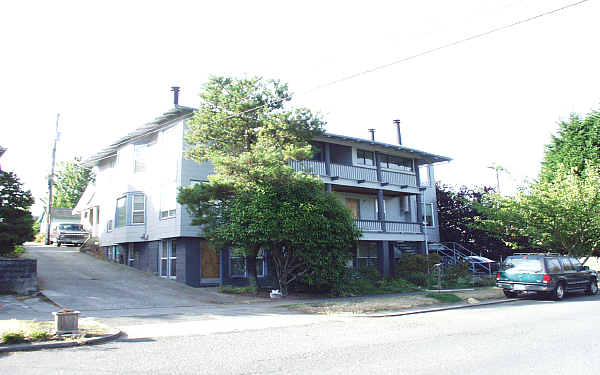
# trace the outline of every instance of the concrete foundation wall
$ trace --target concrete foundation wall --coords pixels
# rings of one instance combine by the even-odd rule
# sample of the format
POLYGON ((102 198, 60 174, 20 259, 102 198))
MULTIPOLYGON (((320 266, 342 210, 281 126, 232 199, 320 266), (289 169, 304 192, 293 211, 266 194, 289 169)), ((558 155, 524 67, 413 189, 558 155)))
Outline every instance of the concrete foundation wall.
POLYGON ((38 291, 37 268, 37 259, 16 259, 0 258, 0 294, 5 293, 15 293, 21 295, 25 295, 34 293, 38 291))

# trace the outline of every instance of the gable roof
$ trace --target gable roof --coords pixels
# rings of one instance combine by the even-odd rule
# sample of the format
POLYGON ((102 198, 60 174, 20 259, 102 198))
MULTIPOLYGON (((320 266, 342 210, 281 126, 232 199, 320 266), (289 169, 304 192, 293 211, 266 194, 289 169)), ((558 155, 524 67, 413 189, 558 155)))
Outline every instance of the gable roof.
POLYGON ((131 141, 156 132, 160 130, 175 121, 192 115, 195 109, 190 107, 181 106, 177 105, 176 107, 164 113, 150 122, 121 138, 99 152, 86 159, 83 163, 84 165, 91 166, 117 152, 117 149, 121 146, 131 141))
MULTIPOLYGON (((53 207, 51 211, 52 215, 51 216, 53 220, 68 219, 79 220, 81 215, 77 214, 72 214, 73 209, 71 208, 57 208, 53 207)), ((47 210, 47 208, 44 209, 47 210)))

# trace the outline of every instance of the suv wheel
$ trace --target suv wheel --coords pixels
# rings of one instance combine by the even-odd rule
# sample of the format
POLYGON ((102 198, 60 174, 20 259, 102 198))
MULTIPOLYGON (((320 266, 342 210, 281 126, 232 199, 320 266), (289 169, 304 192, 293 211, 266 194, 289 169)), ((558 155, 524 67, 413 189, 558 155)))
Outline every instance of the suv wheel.
POLYGON ((517 292, 507 290, 503 290, 504 294, 507 298, 516 298, 518 294, 517 292))
POLYGON ((586 295, 596 295, 598 292, 598 288, 597 281, 595 278, 591 278, 590 282, 587 288, 586 289, 586 295))
POLYGON ((551 295, 553 299, 558 301, 563 299, 565 291, 564 288, 564 282, 559 282, 554 290, 551 294, 551 295))

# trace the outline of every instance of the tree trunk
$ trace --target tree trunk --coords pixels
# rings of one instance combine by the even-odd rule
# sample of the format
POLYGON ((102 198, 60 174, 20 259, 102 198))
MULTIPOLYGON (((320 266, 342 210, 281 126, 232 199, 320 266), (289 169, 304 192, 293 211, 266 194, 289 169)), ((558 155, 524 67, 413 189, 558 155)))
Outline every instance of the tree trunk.
POLYGON ((585 264, 589 259, 595 251, 597 249, 598 245, 597 242, 592 248, 587 255, 585 259, 582 263, 582 265, 586 265, 585 264))

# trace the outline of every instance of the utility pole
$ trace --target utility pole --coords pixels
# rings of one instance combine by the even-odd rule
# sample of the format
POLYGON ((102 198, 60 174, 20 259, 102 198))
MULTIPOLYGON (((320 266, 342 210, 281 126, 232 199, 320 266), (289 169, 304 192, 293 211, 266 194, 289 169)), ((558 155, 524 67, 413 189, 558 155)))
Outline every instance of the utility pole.
POLYGON ((53 180, 54 176, 55 162, 56 148, 59 135, 58 129, 59 123, 59 118, 60 114, 57 114, 56 121, 56 133, 53 147, 52 156, 52 161, 51 172, 48 179, 49 198, 48 199, 47 223, 46 238, 46 245, 50 244, 51 217, 51 213, 53 201, 53 180))

